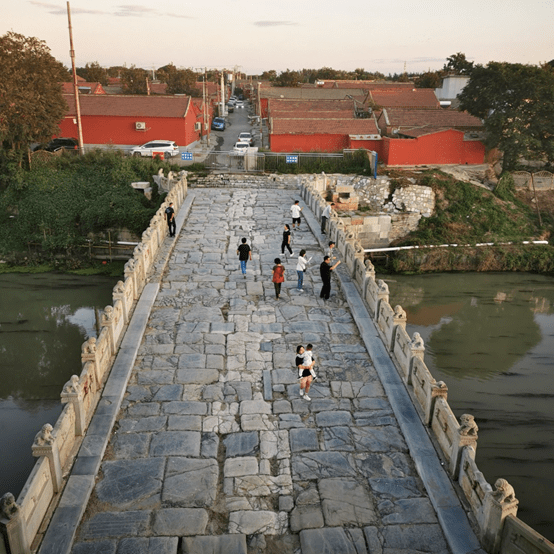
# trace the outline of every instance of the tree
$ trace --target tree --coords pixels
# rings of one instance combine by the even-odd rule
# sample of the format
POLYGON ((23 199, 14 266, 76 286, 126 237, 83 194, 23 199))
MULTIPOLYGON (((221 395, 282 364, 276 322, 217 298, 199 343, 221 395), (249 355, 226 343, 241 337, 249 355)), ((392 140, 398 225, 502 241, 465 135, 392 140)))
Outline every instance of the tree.
POLYGON ((504 153, 503 171, 514 169, 519 157, 546 158, 550 162, 554 161, 554 134, 552 124, 554 120, 554 73, 537 66, 496 62, 490 62, 486 67, 478 65, 473 68, 470 79, 460 95, 460 107, 472 114, 485 120, 486 144, 489 148, 497 147, 504 153))
POLYGON ((201 91, 196 85, 198 75, 189 69, 182 70, 176 68, 173 64, 169 64, 158 69, 157 74, 159 79, 167 84, 167 94, 186 94, 192 96, 196 96, 200 95, 201 91))
POLYGON ((100 66, 99 62, 86 63, 85 68, 81 68, 77 71, 78 75, 84 78, 88 82, 100 82, 104 86, 108 84, 108 75, 106 69, 100 66))
POLYGON ((275 81, 277 77, 277 73, 276 70, 268 70, 270 71, 265 71, 260 75, 261 80, 264 80, 275 81))
POLYGON ((138 68, 133 65, 129 68, 126 68, 121 71, 121 81, 124 93, 129 94, 147 94, 147 84, 148 72, 142 68, 138 68))
POLYGON ((59 132, 58 124, 67 112, 67 107, 62 94, 62 83, 66 78, 67 72, 63 65, 52 56, 45 42, 33 37, 27 37, 13 32, 9 32, 0 38, 0 142, 3 146, 4 156, 14 161, 20 166, 25 155, 29 150, 30 142, 46 142, 59 132))
POLYGON ((436 71, 429 71, 422 74, 418 77, 414 79, 414 83, 416 88, 440 88, 442 80, 440 73, 436 71))
POLYGON ((298 87, 302 79, 300 74, 296 71, 292 71, 288 69, 285 71, 280 73, 275 82, 275 85, 281 87, 298 87))
POLYGON ((472 71, 474 66, 473 62, 468 61, 464 53, 459 52, 446 58, 448 62, 444 65, 443 70, 448 73, 453 74, 466 75, 470 75, 472 71))

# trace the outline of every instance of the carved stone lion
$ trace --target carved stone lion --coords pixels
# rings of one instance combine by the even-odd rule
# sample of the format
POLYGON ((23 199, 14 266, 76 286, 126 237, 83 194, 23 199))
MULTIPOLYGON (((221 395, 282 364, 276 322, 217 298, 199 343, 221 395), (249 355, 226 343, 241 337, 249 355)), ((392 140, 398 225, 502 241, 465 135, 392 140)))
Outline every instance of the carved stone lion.
POLYGON ((478 431, 478 427, 474 420, 474 416, 467 414, 463 414, 460 418, 460 427, 458 431, 460 435, 467 436, 477 436, 478 431))
POLYGON ((125 263, 124 270, 126 274, 129 273, 133 272, 135 269, 135 260, 132 258, 125 263))
POLYGON ((79 378, 77 375, 73 375, 70 379, 64 386, 62 392, 62 394, 79 394, 80 392, 79 378))
POLYGON ((96 352, 96 338, 94 337, 90 337, 87 341, 82 344, 82 354, 86 355, 93 354, 96 352))
POLYGON ((377 281, 378 289, 378 293, 381 294, 389 294, 389 288, 387 284, 381 279, 377 281))
POLYGON ((413 348, 419 349, 424 348, 424 342, 422 338, 418 332, 414 332, 410 345, 413 348))
POLYGON ((396 305, 394 308, 394 318, 397 319, 406 319, 407 317, 406 313, 400 305, 396 305))
POLYGON ((104 309, 103 313, 102 314, 102 323, 106 323, 112 320, 114 316, 114 311, 113 307, 108 305, 104 309))
POLYGON ((48 424, 43 425, 42 429, 37 433, 34 439, 33 446, 48 446, 53 444, 55 439, 52 433, 53 429, 52 425, 48 424))
POLYGON ((500 503, 508 503, 516 501, 515 492, 512 486, 503 478, 499 478, 495 483, 495 490, 492 494, 496 501, 500 503))
POLYGON ((0 498, 0 515, 4 518, 9 520, 19 511, 19 507, 16 503, 15 498, 13 494, 8 492, 0 498))
POLYGON ((123 281, 121 281, 121 280, 117 282, 113 289, 113 292, 116 293, 120 294, 124 293, 125 289, 125 287, 123 281))
POLYGON ((365 266, 367 271, 374 271, 374 266, 371 261, 372 260, 366 259, 365 262, 365 266))

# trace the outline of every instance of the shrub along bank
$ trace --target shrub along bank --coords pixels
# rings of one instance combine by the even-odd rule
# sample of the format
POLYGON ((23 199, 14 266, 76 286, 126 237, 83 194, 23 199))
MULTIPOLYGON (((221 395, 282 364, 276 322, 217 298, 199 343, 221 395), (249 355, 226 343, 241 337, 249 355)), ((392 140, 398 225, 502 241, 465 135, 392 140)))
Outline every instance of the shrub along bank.
POLYGON ((127 157, 117 152, 94 151, 82 157, 72 156, 53 157, 45 163, 35 164, 31 170, 12 170, 9 176, 3 175, 3 182, 7 183, 0 193, 0 255, 4 261, 17 264, 55 262, 59 267, 61 258, 70 267, 79 267, 87 257, 89 241, 102 240, 111 229, 113 239, 113 230, 125 228, 138 235, 142 233, 163 200, 154 183, 151 201, 130 186, 131 181, 153 181, 152 177, 162 166, 165 170, 178 169, 158 159, 147 159, 127 157))
POLYGON ((517 194, 510 176, 503 177, 494 192, 456 179, 439 171, 432 170, 424 173, 417 184, 429 186, 435 191, 436 204, 434 214, 428 218, 422 218, 416 231, 396 242, 391 246, 458 244, 471 246, 467 247, 409 250, 403 250, 394 255, 391 268, 397 272, 492 271, 531 271, 545 273, 554 273, 554 249, 550 246, 529 246, 518 244, 524 241, 550 239, 554 221, 551 211, 541 212, 542 226, 534 208, 524 202, 522 195, 517 194), (476 247, 472 245, 491 242, 496 244, 510 242, 516 244, 507 246, 476 247))

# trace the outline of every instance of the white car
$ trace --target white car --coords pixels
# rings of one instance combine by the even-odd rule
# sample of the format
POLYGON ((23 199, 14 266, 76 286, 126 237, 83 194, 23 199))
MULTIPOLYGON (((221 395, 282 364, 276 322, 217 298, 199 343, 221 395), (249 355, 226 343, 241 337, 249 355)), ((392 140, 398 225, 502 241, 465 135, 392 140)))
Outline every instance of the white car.
POLYGON ((238 108, 236 109, 242 108, 242 110, 245 106, 243 101, 237 100, 235 104, 235 108, 238 108))
POLYGON ((253 138, 251 133, 249 132, 241 132, 238 136, 237 141, 240 142, 247 142, 251 147, 253 144, 253 138))
POLYGON ((179 155, 179 146, 174 141, 160 140, 153 140, 131 150, 131 156, 154 157, 155 155, 159 155, 165 159, 179 155))
POLYGON ((247 142, 242 142, 240 141, 235 143, 233 150, 234 153, 237 154, 244 155, 247 151, 250 146, 251 145, 247 142))

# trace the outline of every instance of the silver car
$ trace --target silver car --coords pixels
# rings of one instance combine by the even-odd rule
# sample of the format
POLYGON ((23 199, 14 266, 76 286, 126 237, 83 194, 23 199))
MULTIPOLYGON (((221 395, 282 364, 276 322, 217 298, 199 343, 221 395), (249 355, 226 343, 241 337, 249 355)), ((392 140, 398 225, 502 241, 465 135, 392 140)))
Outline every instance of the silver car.
POLYGON ((159 140, 155 140, 146 143, 133 149, 131 152, 131 156, 152 157, 158 155, 165 159, 179 155, 179 146, 173 141, 159 140))

